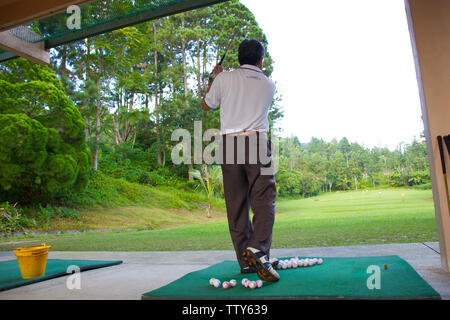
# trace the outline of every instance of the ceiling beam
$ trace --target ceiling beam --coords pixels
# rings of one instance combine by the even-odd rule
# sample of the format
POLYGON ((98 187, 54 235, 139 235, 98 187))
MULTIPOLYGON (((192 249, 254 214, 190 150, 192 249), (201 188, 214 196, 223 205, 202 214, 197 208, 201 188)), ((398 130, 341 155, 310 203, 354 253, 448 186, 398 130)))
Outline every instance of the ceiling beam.
MULTIPOLYGON (((19 56, 23 57, 29 60, 42 65, 48 65, 50 62, 50 52, 45 50, 45 45, 44 41, 36 42, 33 43, 22 40, 16 37, 9 31, 4 31, 0 33, 0 48, 1 48, 9 52, 11 55, 5 55, 4 58, 12 58, 11 54, 15 54, 19 56)), ((33 32, 28 30, 26 31, 31 33, 33 32)))
POLYGON ((97 0, 5 0, 0 2, 0 31, 4 31, 18 26, 33 22, 44 18, 64 11, 71 5, 83 5, 97 0))

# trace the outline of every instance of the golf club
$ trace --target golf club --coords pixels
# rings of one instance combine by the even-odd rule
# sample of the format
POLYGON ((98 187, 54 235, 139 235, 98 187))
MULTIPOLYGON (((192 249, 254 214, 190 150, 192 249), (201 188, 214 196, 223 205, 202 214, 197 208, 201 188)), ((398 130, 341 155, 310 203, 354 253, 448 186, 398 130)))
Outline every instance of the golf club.
MULTIPOLYGON (((225 52, 221 58, 221 59, 218 64, 218 65, 222 65, 223 62, 225 58, 227 53, 231 46, 239 30, 237 30, 234 34, 230 41, 228 46, 225 51, 225 52)), ((215 78, 216 76, 217 75, 213 73, 215 72, 211 72, 209 76, 209 83, 210 85, 215 78)))
MULTIPOLYGON (((443 148, 442 136, 437 136, 440 154, 442 167, 444 178, 446 193, 448 208, 450 211, 450 202, 449 191, 448 186, 446 169, 445 162, 445 156, 443 148)), ((446 140, 447 148, 448 148, 447 140, 449 139, 446 140)))
POLYGON ((236 31, 233 36, 229 43, 228 47, 226 48, 225 52, 220 61, 220 62, 217 64, 222 65, 223 62, 225 58, 227 53, 231 46, 238 32, 239 31, 236 31))

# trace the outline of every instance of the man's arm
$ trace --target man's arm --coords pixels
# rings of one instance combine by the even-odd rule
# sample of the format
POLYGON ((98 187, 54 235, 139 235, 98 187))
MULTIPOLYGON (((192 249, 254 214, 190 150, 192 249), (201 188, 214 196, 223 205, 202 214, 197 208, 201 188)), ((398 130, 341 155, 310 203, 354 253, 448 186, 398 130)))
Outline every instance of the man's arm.
POLYGON ((205 101, 206 94, 208 93, 212 84, 212 80, 209 84, 207 89, 203 98, 202 105, 202 110, 207 111, 214 110, 208 106, 205 101))
MULTIPOLYGON (((211 108, 206 104, 205 100, 206 96, 210 90, 210 89, 212 85, 213 81, 210 81, 210 82, 203 98, 202 106, 202 110, 207 111, 213 110, 213 108, 211 108)), ((214 68, 213 73, 217 76, 219 73, 223 72, 223 67, 220 65, 216 65, 214 68)))

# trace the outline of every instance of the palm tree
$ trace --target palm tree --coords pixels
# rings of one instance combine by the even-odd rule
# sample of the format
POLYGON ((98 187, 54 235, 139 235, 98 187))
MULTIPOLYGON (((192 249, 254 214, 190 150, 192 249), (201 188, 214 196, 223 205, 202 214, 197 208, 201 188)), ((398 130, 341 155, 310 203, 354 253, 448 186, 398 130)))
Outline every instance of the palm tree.
POLYGON ((210 218, 212 209, 212 202, 213 196, 215 191, 222 188, 222 172, 220 167, 211 167, 209 170, 207 165, 202 165, 201 170, 194 169, 189 172, 194 178, 199 180, 202 187, 204 191, 208 198, 207 217, 210 218))

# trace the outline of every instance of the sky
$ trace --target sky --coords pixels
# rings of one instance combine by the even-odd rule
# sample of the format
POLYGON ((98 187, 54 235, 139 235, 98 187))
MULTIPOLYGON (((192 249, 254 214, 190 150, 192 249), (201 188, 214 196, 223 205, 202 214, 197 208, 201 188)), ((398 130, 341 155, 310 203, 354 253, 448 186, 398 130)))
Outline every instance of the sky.
POLYGON ((282 98, 280 105, 284 111, 284 119, 279 123, 282 137, 296 135, 301 143, 308 143, 313 136, 328 141, 345 137, 351 142, 356 142, 369 148, 384 147, 394 150, 401 143, 411 144, 415 136, 418 140, 423 129, 419 95, 407 21, 403 0, 248 0, 241 0, 253 13, 268 40, 268 50, 274 61, 274 70, 272 77, 282 98))

